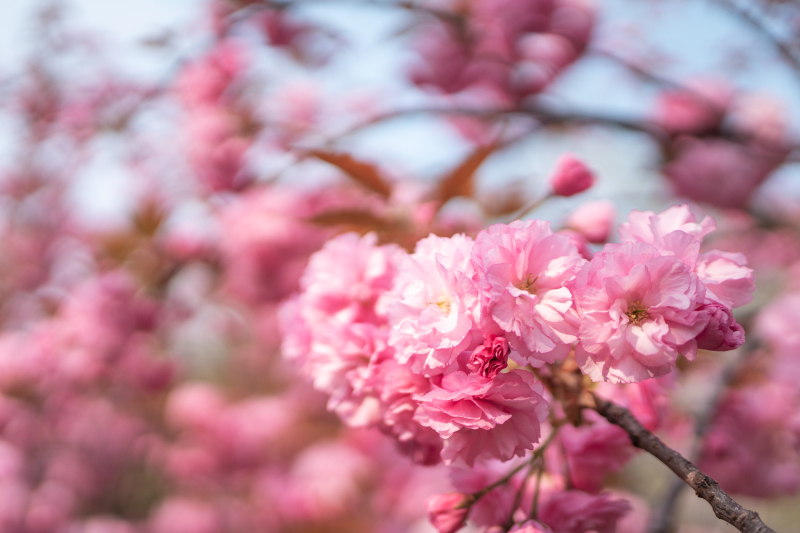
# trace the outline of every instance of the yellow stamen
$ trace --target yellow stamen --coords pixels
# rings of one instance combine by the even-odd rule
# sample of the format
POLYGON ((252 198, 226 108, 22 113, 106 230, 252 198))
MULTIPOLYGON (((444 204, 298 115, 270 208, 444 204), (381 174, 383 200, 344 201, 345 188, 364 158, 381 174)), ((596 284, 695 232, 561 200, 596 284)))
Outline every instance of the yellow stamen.
POLYGON ((630 323, 634 325, 640 326, 642 322, 649 318, 649 314, 646 309, 642 304, 642 302, 637 300, 629 305, 625 314, 629 319, 630 323))

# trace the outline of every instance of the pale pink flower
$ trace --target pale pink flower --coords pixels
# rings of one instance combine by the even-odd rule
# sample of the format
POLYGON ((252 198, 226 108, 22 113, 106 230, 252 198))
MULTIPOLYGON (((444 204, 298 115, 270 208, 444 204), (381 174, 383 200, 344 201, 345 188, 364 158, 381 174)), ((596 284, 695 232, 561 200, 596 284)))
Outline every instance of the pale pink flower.
POLYGON ((570 349, 570 343, 576 341, 577 323, 572 315, 572 295, 565 285, 573 279, 585 261, 565 235, 553 234, 547 221, 530 220, 494 225, 478 234, 471 258, 482 290, 481 313, 483 327, 489 332, 504 335, 513 349, 528 363, 538 367, 546 362, 551 363, 567 355, 570 349))
POLYGON ((538 514, 541 521, 558 533, 586 533, 591 531, 598 533, 615 533, 617 522, 630 511, 630 506, 626 501, 614 499, 607 493, 594 495, 579 491, 555 492, 544 500, 538 514))
POLYGON ((673 206, 658 214, 651 211, 632 211, 628 217, 628 221, 620 225, 619 232, 622 242, 643 242, 653 245, 664 253, 671 253, 679 257, 690 266, 694 267, 702 239, 717 228, 713 219, 707 216, 699 224, 687 204, 678 206, 673 206), (692 238, 688 239, 681 234, 686 234, 692 238))
POLYGON ((441 385, 435 387, 427 394, 414 397, 420 404, 415 417, 422 425, 433 428, 445 440, 442 457, 447 464, 460 457, 469 465, 473 465, 476 458, 481 457, 508 460, 516 455, 521 456, 539 440, 541 435, 541 423, 547 418, 548 408, 546 400, 542 397, 543 387, 528 372, 516 370, 489 379, 477 374, 468 374, 458 371, 441 377, 441 385))
POLYGON ((610 381, 616 383, 629 383, 660 376, 670 372, 680 354, 691 360, 695 357, 697 346, 695 338, 705 327, 696 309, 703 303, 705 290, 697 277, 687 265, 674 256, 664 255, 652 245, 641 243, 627 243, 622 245, 608 244, 586 265, 573 284, 573 291, 582 320, 579 333, 579 344, 576 350, 576 359, 584 372, 595 381, 610 381))
POLYGON ((461 234, 448 238, 439 237, 432 235, 418 242, 414 253, 404 259, 399 267, 391 297, 385 304, 392 329, 390 344, 396 348, 400 362, 409 362, 415 371, 433 375, 445 372, 455 364, 455 359, 462 351, 473 348, 485 340, 478 328, 478 290, 472 278, 473 268, 470 259, 473 240, 461 234))
POLYGON ((426 507, 431 524, 441 533, 454 533, 464 526, 472 503, 474 502, 474 498, 470 495, 458 493, 451 493, 447 494, 440 494, 431 496, 426 502, 426 507))
POLYGON ((377 317, 375 308, 379 298, 392 287, 398 265, 406 254, 396 245, 377 246, 377 237, 373 232, 362 237, 354 233, 347 233, 336 237, 326 242, 322 249, 312 255, 301 280, 303 306, 307 308, 308 318, 313 320, 324 317, 344 324, 356 322, 378 323, 384 320, 377 317))
POLYGON ((598 395, 625 407, 641 422, 644 427, 651 431, 657 431, 666 420, 671 408, 671 402, 666 390, 674 385, 675 372, 661 378, 647 380, 640 382, 621 385, 608 383, 599 383, 595 391, 598 395))
POLYGON ((604 200, 585 202, 571 213, 565 222, 565 226, 583 235, 590 243, 603 243, 607 241, 613 225, 616 214, 616 210, 613 203, 604 200))
POLYGON ((593 172, 579 159, 571 154, 564 154, 557 160, 548 180, 554 194, 561 196, 572 196, 588 189, 593 185, 596 179, 593 172))
POLYGON ((221 41, 209 52, 202 58, 186 65, 180 73, 176 81, 175 89, 185 106, 191 109, 195 109, 199 107, 217 105, 229 87, 240 74, 245 66, 244 52, 240 45, 232 41, 221 41))
POLYGON ((470 371, 481 375, 488 378, 494 378, 502 369, 506 368, 510 349, 506 340, 502 337, 490 337, 473 351, 466 366, 470 371))
POLYGON ((695 271, 706 288, 706 298, 719 303, 729 308, 735 308, 749 303, 752 299, 755 288, 753 270, 747 267, 747 258, 742 254, 725 252, 717 250, 712 250, 701 254, 698 259, 695 271))

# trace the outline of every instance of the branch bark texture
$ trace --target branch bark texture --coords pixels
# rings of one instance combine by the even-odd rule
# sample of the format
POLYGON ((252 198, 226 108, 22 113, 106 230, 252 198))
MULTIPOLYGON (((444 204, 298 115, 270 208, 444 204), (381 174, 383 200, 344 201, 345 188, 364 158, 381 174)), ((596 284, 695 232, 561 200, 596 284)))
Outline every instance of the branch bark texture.
POLYGON ((721 489, 716 481, 703 473, 693 464, 674 450, 665 445, 661 440, 648 430, 626 409, 594 395, 595 409, 610 422, 620 427, 628 433, 633 445, 651 454, 663 463, 695 491, 698 497, 702 498, 710 504, 716 516, 735 527, 743 533, 776 533, 764 524, 757 513, 744 508, 721 489))

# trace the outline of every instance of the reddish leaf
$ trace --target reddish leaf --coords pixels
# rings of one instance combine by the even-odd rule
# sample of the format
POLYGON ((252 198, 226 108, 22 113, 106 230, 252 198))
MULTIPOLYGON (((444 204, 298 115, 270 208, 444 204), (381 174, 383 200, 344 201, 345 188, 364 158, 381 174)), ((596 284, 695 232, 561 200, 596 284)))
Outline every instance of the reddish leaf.
POLYGON ((479 147, 475 150, 457 167, 446 176, 440 183, 438 190, 438 199, 443 203, 456 196, 472 197, 474 193, 474 174, 480 166, 496 148, 495 144, 479 147))
POLYGON ((377 229, 385 226, 386 222, 372 213, 368 211, 353 209, 341 209, 323 212, 313 216, 309 219, 312 223, 323 226, 347 226, 355 228, 361 228, 369 230, 377 229))
POLYGON ((390 196, 392 189, 390 183, 383 178, 377 166, 372 164, 357 160, 347 153, 341 153, 329 152, 318 150, 313 150, 308 153, 319 159, 337 167, 358 183, 367 188, 385 197, 390 196))

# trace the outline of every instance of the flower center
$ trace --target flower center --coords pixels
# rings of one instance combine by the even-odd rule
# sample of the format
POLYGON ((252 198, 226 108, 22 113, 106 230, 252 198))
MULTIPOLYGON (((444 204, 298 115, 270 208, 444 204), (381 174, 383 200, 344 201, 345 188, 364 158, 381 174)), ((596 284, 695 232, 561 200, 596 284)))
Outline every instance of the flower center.
POLYGON ((526 291, 535 295, 536 289, 534 285, 538 278, 538 276, 532 278, 533 274, 528 274, 524 280, 520 282, 517 286, 520 290, 526 291))
POLYGON ((629 319, 630 323, 638 326, 649 317, 649 312, 648 314, 647 309, 643 306, 641 301, 636 301, 628 305, 627 310, 625 314, 629 319))
POLYGON ((450 313, 451 307, 451 302, 445 298, 442 298, 442 299, 438 301, 434 304, 441 309, 443 313, 448 314, 450 313))

